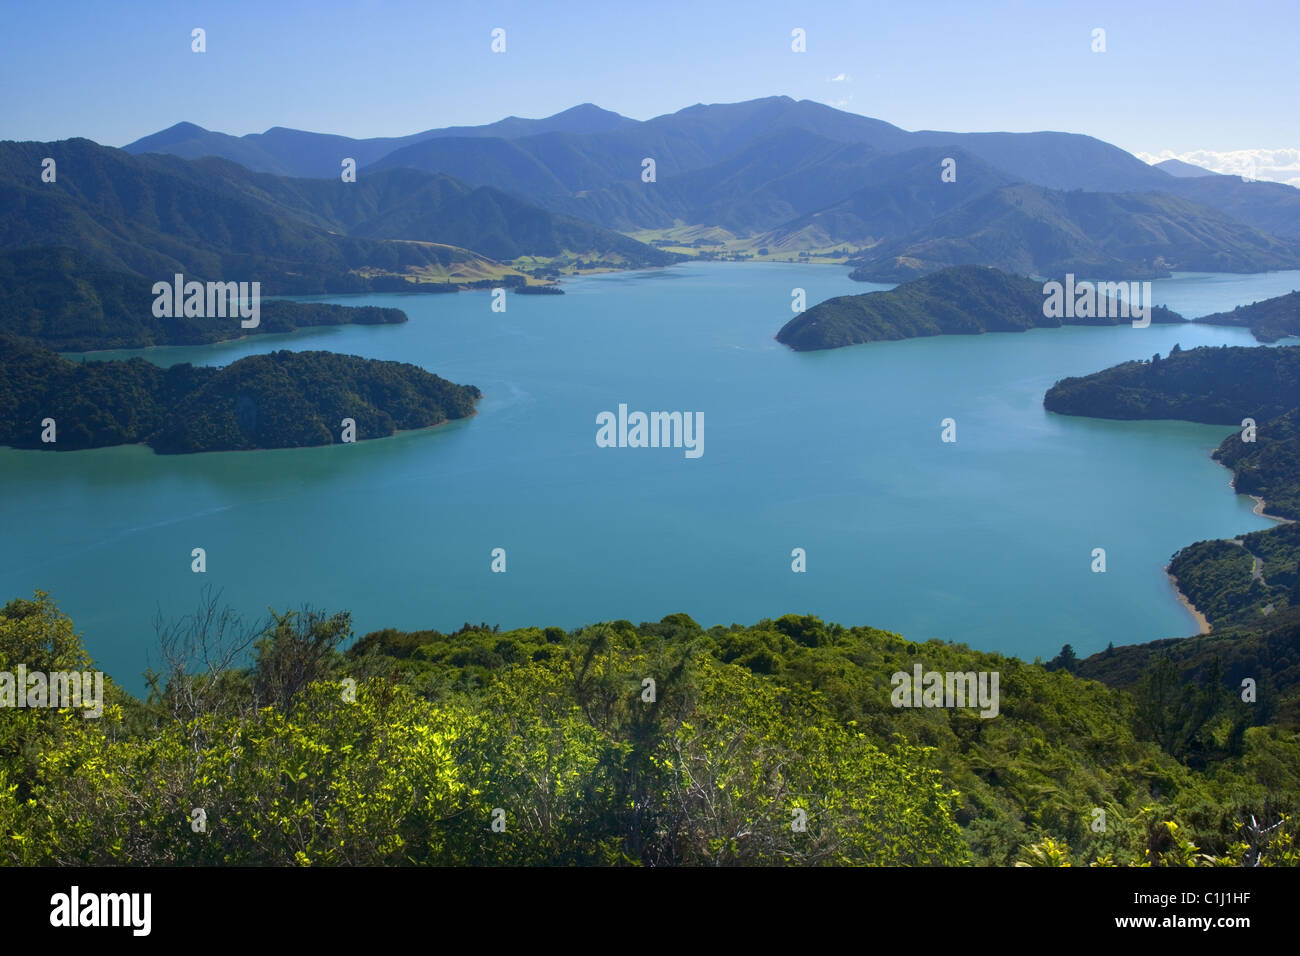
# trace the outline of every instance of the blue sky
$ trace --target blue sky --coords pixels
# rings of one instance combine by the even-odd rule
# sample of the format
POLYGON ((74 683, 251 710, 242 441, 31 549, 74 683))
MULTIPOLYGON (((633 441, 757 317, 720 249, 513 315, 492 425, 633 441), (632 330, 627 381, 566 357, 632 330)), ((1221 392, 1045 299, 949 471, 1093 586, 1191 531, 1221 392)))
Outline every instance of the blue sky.
POLYGON ((1296 74, 1300 3, 1284 2, 913 2, 600 2, 408 2, 404 0, 208 2, 21 3, 5 0, 0 50, 0 138, 49 140, 81 135, 116 147, 182 120, 238 135, 278 125, 357 136, 400 135, 436 126, 486 123, 510 114, 536 118, 587 101, 641 120, 699 102, 728 102, 778 94, 824 102, 912 129, 997 130, 1057 129, 1094 135, 1134 152, 1300 147, 1300 75, 1296 74), (207 30, 207 53, 190 52, 190 30, 207 30), (807 53, 792 53, 790 35, 795 26, 807 32, 807 53), (506 29, 506 53, 490 52, 492 28, 506 29), (1090 51, 1092 29, 1106 29, 1106 53, 1090 51))

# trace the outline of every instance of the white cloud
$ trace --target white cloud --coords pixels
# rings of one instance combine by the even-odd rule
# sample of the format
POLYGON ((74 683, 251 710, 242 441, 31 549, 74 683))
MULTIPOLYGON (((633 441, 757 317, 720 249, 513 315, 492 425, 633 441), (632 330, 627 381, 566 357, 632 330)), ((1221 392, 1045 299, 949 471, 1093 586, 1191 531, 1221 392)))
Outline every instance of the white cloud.
POLYGON ((842 108, 847 107, 853 97, 849 96, 832 101, 829 105, 836 108, 842 108))
POLYGON ((1249 174, 1253 162, 1253 174, 1256 179, 1284 183, 1300 188, 1300 148, 1280 148, 1276 149, 1256 148, 1228 151, 1195 150, 1179 153, 1164 149, 1160 154, 1138 153, 1138 157, 1144 161, 1153 164, 1169 159, 1177 159, 1219 173, 1237 175, 1249 174))
POLYGON ((833 83, 844 82, 851 82, 851 77, 845 73, 841 72, 835 76, 828 78, 828 81, 833 83))

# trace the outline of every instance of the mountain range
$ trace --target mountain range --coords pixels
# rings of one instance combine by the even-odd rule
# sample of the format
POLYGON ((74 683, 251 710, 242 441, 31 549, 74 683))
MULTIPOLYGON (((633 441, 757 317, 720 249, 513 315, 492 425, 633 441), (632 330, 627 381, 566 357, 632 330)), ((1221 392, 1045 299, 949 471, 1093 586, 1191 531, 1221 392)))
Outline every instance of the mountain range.
POLYGON ((609 230, 548 212, 489 187, 473 187, 442 175, 400 169, 369 175, 357 183, 260 175, 226 159, 186 160, 156 153, 136 156, 80 138, 52 143, 0 142, 0 250, 61 247, 76 251, 98 267, 159 280, 179 272, 200 280, 258 279, 265 295, 388 290, 372 281, 379 275, 443 284, 469 284, 509 273, 499 262, 526 254, 552 257, 568 254, 620 266, 667 265, 678 258, 609 230), (54 161, 55 181, 46 183, 40 176, 45 158, 54 161))
MULTIPOLYGON (((1256 230, 1300 241, 1300 190, 1278 183, 1251 182, 1168 161, 1153 167, 1117 147, 1086 135, 1055 132, 1033 133, 912 131, 810 101, 778 96, 732 104, 697 105, 641 122, 586 104, 538 121, 512 117, 484 126, 431 129, 399 138, 357 139, 278 128, 237 138, 183 123, 127 145, 127 153, 167 152, 182 156, 222 156, 258 171, 302 177, 338 178, 341 160, 352 157, 365 175, 396 168, 416 169, 511 193, 542 208, 627 233, 684 226, 714 226, 759 244, 793 250, 848 243, 864 249, 885 239, 923 241, 918 232, 955 206, 1003 185, 1025 184, 1063 192, 1168 193, 1187 201, 1188 207, 1165 203, 1158 229, 1175 233, 1188 229, 1187 217, 1206 219, 1206 206, 1256 230), (955 159, 956 182, 941 182, 939 161, 955 159), (644 159, 655 160, 655 182, 642 182, 644 159)), ((1175 269, 1185 266, 1172 252, 1165 257, 1175 269)), ((1292 243, 1285 256, 1298 254, 1292 243)))
MULTIPOLYGON (((640 122, 587 103, 539 120, 510 117, 484 126, 435 128, 401 137, 360 139, 281 128, 237 138, 183 122, 116 150, 80 138, 51 143, 0 142, 0 251, 72 249, 83 277, 114 273, 113 290, 136 287, 121 276, 167 279, 178 272, 199 280, 258 279, 267 295, 406 290, 443 291, 477 285, 519 285, 591 268, 659 268, 691 255, 739 258, 810 258, 851 263, 855 279, 902 282, 954 266, 981 264, 1022 276, 1075 275, 1110 280, 1152 278, 1180 270, 1248 272, 1300 268, 1300 189, 1144 162, 1114 146, 1079 134, 915 132, 809 101, 772 97, 740 103, 700 105, 640 122), (357 166, 355 182, 340 175, 349 159, 357 166), (40 175, 49 160, 58 171, 52 182, 40 175)), ((49 272, 47 255, 12 260, 8 278, 21 285, 24 262, 49 272)))

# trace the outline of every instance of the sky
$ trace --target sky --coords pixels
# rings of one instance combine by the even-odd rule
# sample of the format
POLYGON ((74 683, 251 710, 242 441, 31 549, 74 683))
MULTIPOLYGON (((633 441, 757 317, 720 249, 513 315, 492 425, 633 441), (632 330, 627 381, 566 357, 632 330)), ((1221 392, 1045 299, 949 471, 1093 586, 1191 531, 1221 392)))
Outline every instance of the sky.
POLYGON ((1085 132, 1150 159, 1177 156, 1211 166, 1223 157, 1267 151, 1270 165, 1300 180, 1299 0, 1024 2, 767 2, 657 1, 647 2, 444 2, 440 0, 269 0, 72 2, 0 0, 0 139, 49 140, 80 136, 117 147, 183 120, 236 136, 282 126, 361 137, 404 134, 446 125, 478 125, 510 115, 541 118, 586 101, 640 120, 702 103, 732 102, 774 95, 814 100, 911 129, 1085 132), (191 31, 198 26, 206 32, 206 53, 192 52, 191 31), (492 30, 505 30, 505 52, 492 52, 492 30), (792 51, 793 30, 805 31, 806 52, 792 51), (1094 30, 1104 30, 1105 52, 1094 52, 1094 30))

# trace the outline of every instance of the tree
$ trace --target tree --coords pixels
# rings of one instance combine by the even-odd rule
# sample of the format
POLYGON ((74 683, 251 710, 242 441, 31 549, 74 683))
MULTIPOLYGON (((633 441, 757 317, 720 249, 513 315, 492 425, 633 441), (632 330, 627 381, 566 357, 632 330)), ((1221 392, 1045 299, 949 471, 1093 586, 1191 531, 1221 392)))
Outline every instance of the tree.
POLYGON ((288 712, 292 707, 295 696, 309 684, 323 679, 339 666, 342 660, 337 647, 351 637, 351 616, 347 611, 328 616, 308 608, 279 615, 272 611, 272 621, 256 644, 256 659, 253 670, 253 688, 256 698, 263 706, 272 705, 288 712))
POLYGON ((1051 661, 1046 665, 1046 669, 1051 671, 1060 670, 1073 671, 1077 665, 1077 656, 1071 645, 1067 643, 1062 648, 1058 656, 1051 661))

